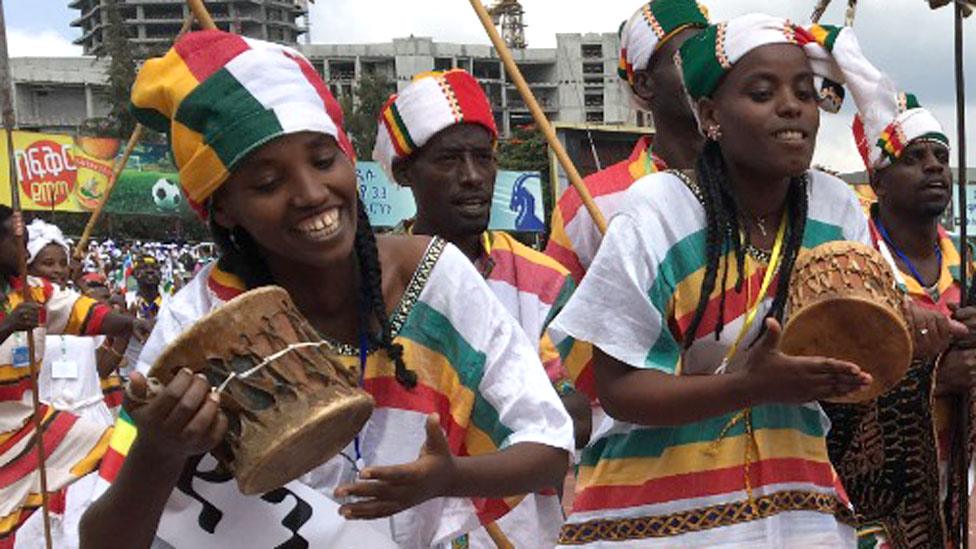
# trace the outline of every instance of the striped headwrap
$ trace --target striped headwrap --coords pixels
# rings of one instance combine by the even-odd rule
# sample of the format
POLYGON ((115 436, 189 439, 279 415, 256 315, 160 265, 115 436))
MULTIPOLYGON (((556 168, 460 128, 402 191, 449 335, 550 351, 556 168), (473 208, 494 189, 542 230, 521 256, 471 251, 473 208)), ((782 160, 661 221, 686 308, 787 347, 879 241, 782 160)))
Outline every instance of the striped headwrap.
POLYGON ((444 72, 435 71, 418 74, 408 86, 387 100, 380 112, 373 157, 393 181, 392 165, 396 160, 408 157, 424 145, 439 132, 454 125, 465 123, 481 125, 489 131, 495 140, 499 136, 489 101, 477 80, 461 68, 444 72))
POLYGON ((686 28, 703 28, 709 25, 707 9, 693 0, 653 0, 640 7, 623 25, 620 32, 621 49, 618 70, 618 75, 633 86, 635 72, 646 69, 655 52, 671 38, 686 28))
POLYGON ((764 14, 752 13, 710 26, 696 36, 689 39, 682 46, 675 58, 681 67, 686 90, 693 101, 712 96, 724 75, 741 59, 756 48, 773 44, 796 44, 804 49, 815 75, 837 82, 844 82, 825 42, 830 37, 816 34, 785 19, 764 14))
POLYGON ((305 131, 320 132, 334 137, 345 154, 354 158, 352 146, 342 128, 341 108, 311 64, 297 50, 216 30, 207 30, 183 35, 163 57, 148 60, 140 71, 132 90, 131 107, 137 119, 150 128, 168 133, 174 159, 179 169, 181 185, 191 205, 205 218, 205 201, 226 181, 232 169, 253 150, 280 136, 305 131))
POLYGON ((899 92, 891 79, 868 61, 861 50, 851 29, 816 25, 811 30, 815 35, 823 36, 825 45, 831 52, 858 109, 852 128, 857 148, 868 171, 884 168, 898 159, 907 145, 916 139, 930 139, 949 147, 949 141, 942 126, 930 111, 922 108, 914 95, 899 92))

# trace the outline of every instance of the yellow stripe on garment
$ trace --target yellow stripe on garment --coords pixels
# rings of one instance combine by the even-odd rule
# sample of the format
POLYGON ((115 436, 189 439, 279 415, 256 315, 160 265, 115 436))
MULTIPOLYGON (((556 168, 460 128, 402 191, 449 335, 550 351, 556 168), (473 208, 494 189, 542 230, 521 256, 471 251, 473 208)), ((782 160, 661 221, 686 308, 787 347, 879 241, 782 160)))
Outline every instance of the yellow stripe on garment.
POLYGON ((85 321, 93 308, 96 306, 97 302, 89 297, 82 296, 77 299, 73 305, 69 318, 63 333, 70 335, 83 335, 81 331, 84 327, 85 321))
MULTIPOLYGON (((469 421, 475 398, 474 393, 462 384, 454 368, 443 355, 413 341, 401 340, 404 350, 403 359, 417 375, 418 383, 430 388, 442 395, 450 402, 450 411, 453 421, 458 425, 469 430, 473 429, 469 421)), ((367 361, 366 380, 381 378, 393 378, 395 374, 395 364, 387 358, 384 352, 370 354, 367 361)), ((358 357, 343 357, 348 364, 358 366, 358 357)))
MULTIPOLYGON (((42 286, 32 286, 30 291, 33 303, 34 302, 43 304, 47 302, 47 297, 42 286)), ((8 305, 11 311, 18 306, 23 303, 22 291, 18 290, 7 295, 8 305)))
POLYGON ((211 271, 210 277, 218 284, 224 287, 231 288, 243 291, 247 289, 240 278, 234 275, 221 270, 217 265, 211 271))
MULTIPOLYGON (((746 443, 753 443, 747 433, 723 439, 716 453, 714 441, 687 444, 666 449, 660 457, 638 457, 601 460, 595 467, 580 466, 579 471, 579 484, 589 486, 596 484, 600 486, 629 486, 642 484, 652 478, 648 471, 653 471, 653 479, 688 474, 709 472, 718 469, 742 466, 746 443)), ((799 458, 814 461, 826 461, 826 452, 823 438, 810 436, 792 429, 757 430, 755 437, 759 447, 759 460, 790 458, 799 458)))
MULTIPOLYGON (((687 276, 684 280, 678 282, 672 295, 673 316, 679 319, 694 312, 699 299, 701 286, 705 271, 704 267, 687 276)), ((721 282, 726 261, 728 261, 728 284, 733 288, 738 275, 738 268, 734 253, 729 253, 725 258, 720 260, 717 282, 710 298, 715 298, 721 294, 721 282)), ((745 281, 755 274, 759 267, 758 263, 747 256, 745 262, 745 281)))
POLYGON ((120 419, 119 421, 116 421, 113 433, 109 443, 110 448, 123 456, 127 454, 136 437, 137 433, 136 427, 132 424, 120 419))
POLYGON ((563 366, 569 375, 571 380, 575 382, 592 359, 593 355, 593 348, 592 344, 577 340, 573 342, 572 347, 569 353, 563 360, 563 366))
POLYGON ((133 86, 131 101, 134 106, 141 109, 153 109, 168 118, 172 119, 184 99, 199 85, 199 81, 192 73, 175 49, 171 49, 163 57, 151 59, 145 63, 138 76, 138 85, 133 86))
POLYGON ((112 439, 113 439, 113 428, 108 427, 97 443, 82 460, 78 462, 70 469, 70 473, 76 477, 81 477, 95 470, 106 453, 112 439))
POLYGON ((40 494, 36 493, 31 493, 22 504, 9 515, 0 518, 0 535, 7 534, 16 528, 20 524, 22 516, 25 510, 36 509, 42 505, 42 499, 40 494))
POLYGON ((30 372, 30 369, 25 367, 21 368, 16 368, 8 364, 6 365, 0 365, 0 383, 5 383, 18 381, 27 378, 30 372))
POLYGON ((544 364, 548 362, 559 358, 559 354, 548 333, 549 332, 545 332, 540 340, 540 358, 543 363, 544 364))
POLYGON ((557 244, 561 247, 568 250, 574 250, 573 245, 568 236, 565 230, 565 223, 560 209, 557 204, 553 209, 551 226, 552 228, 549 239, 557 244))
POLYGON ((493 242, 493 246, 498 249, 507 250, 523 259, 524 260, 553 270, 564 276, 569 274, 569 270, 557 261, 546 255, 520 243, 507 233, 500 231, 492 231, 493 242))

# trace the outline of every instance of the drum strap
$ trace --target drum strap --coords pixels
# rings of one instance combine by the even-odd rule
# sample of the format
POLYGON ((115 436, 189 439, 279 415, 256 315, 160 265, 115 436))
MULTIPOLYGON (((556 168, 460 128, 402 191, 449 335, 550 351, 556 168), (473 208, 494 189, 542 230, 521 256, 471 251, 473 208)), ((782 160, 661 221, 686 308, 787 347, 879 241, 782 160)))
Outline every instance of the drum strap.
MULTIPOLYGON (((782 253, 782 247, 785 237, 787 215, 785 211, 781 218, 770 260, 758 293, 755 302, 751 304, 751 296, 748 295, 750 285, 746 283, 747 298, 746 302, 749 308, 745 315, 745 319, 735 340, 728 349, 716 374, 724 374, 730 360, 735 354, 739 346, 751 327, 757 316, 759 308, 767 293, 778 268, 782 253)), ((747 436, 745 443, 743 470, 745 487, 749 504, 753 509, 753 513, 757 511, 750 478, 750 465, 753 459, 752 448, 755 442, 751 416, 751 409, 747 408, 735 414, 724 426, 716 439, 709 447, 707 453, 711 455, 717 455, 720 444, 731 429, 740 422, 743 422, 747 436)))

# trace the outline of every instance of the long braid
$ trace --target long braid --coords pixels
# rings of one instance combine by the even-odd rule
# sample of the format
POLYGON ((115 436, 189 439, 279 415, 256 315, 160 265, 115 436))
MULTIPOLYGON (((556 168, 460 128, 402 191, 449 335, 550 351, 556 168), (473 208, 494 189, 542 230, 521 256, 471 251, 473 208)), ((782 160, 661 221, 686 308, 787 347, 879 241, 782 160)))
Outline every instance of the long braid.
POLYGON ((692 320, 684 337, 683 346, 686 349, 690 347, 700 326, 708 302, 715 287, 718 270, 718 265, 727 242, 727 231, 728 221, 725 214, 724 200, 720 192, 721 171, 713 153, 719 148, 714 141, 708 140, 698 161, 696 173, 706 218, 706 267, 700 290, 700 296, 692 320))
POLYGON ((362 201, 357 201, 358 209, 358 220, 354 246, 359 264, 360 280, 360 298, 362 311, 371 311, 380 326, 380 332, 378 336, 369 329, 368 317, 363 318, 363 327, 372 344, 381 346, 395 365, 395 377, 401 385, 411 388, 417 386, 417 374, 408 369, 403 359, 403 346, 393 341, 392 329, 387 312, 382 290, 382 274, 375 237, 362 201))

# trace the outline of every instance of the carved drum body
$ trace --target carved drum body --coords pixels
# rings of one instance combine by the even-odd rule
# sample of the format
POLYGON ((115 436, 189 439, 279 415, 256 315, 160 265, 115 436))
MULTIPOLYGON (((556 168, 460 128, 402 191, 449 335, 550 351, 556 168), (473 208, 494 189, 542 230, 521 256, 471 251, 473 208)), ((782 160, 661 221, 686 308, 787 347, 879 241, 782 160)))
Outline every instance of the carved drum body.
POLYGON ((780 346, 783 353, 796 356, 822 356, 852 362, 873 376, 873 383, 864 389, 831 401, 838 402, 859 402, 875 398, 895 385, 904 375, 910 365, 913 353, 913 345, 902 310, 902 297, 890 268, 880 253, 870 246, 854 242, 838 241, 823 244, 800 254, 795 265, 788 298, 788 319, 780 346))
POLYGON ((358 372, 346 367, 296 308, 285 290, 277 287, 265 287, 243 294, 201 319, 168 346, 150 371, 150 376, 166 385, 182 367, 204 374, 221 396, 221 408, 229 420, 229 428, 224 440, 212 453, 236 477, 240 491, 245 494, 260 494, 284 485, 335 456, 355 437, 372 413, 373 400, 358 384, 358 372))

